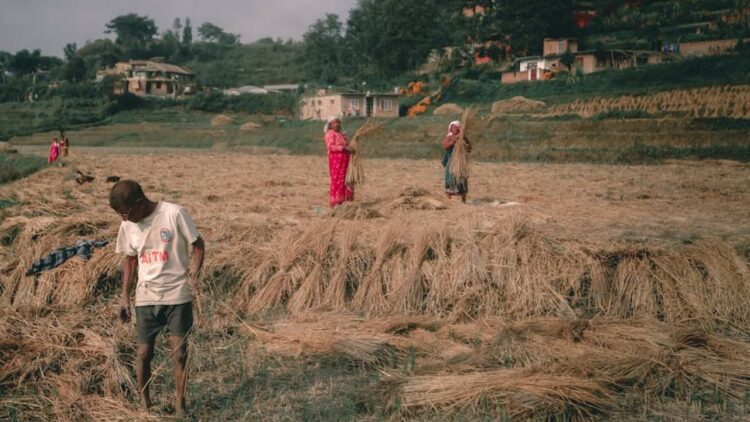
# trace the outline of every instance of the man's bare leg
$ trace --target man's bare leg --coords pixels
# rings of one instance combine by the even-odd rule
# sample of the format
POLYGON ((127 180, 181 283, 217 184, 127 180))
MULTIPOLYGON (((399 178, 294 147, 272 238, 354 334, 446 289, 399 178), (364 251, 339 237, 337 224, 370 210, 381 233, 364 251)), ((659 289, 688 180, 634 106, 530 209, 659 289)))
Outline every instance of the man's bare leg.
POLYGON ((187 337, 175 336, 170 336, 172 354, 172 358, 174 362, 174 376, 176 388, 175 397, 175 409, 176 415, 181 416, 186 415, 185 398, 185 391, 188 377, 187 368, 188 350, 187 341, 187 337))
POLYGON ((137 380, 141 394, 141 402, 144 408, 148 409, 151 405, 149 390, 151 375, 151 362, 154 352, 154 342, 152 339, 150 343, 137 343, 136 370, 136 374, 137 380))

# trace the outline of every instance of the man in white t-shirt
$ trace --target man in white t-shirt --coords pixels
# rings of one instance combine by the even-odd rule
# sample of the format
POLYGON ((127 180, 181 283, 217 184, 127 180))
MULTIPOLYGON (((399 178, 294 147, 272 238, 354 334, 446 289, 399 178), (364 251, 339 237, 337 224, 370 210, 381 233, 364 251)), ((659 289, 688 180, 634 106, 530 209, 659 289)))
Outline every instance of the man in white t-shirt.
POLYGON ((123 288, 120 300, 119 318, 124 322, 130 321, 130 292, 134 276, 137 272, 135 301, 137 340, 136 374, 142 397, 142 403, 146 408, 150 407, 149 384, 155 339, 162 328, 166 327, 170 335, 176 388, 175 409, 178 415, 185 415, 185 390, 187 378, 187 337, 193 326, 192 303, 195 294, 190 280, 199 272, 203 262, 205 246, 190 216, 184 208, 167 202, 154 202, 148 199, 137 182, 130 180, 124 180, 114 184, 109 197, 109 206, 123 218, 117 237, 116 252, 126 254, 123 269, 123 288), (189 245, 193 247, 192 256, 189 255, 189 245))

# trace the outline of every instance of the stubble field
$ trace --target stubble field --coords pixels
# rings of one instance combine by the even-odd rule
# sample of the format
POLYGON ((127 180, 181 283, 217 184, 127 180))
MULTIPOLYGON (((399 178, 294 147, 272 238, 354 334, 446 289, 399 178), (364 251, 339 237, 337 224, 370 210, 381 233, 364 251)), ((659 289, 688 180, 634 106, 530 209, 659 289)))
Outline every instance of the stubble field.
POLYGON ((357 189, 355 203, 331 211, 327 206, 327 165, 323 156, 258 155, 235 151, 138 150, 79 148, 66 168, 51 168, 0 188, 0 195, 16 204, 4 209, 0 228, 0 416, 21 419, 84 419, 161 418, 170 413, 172 382, 165 341, 159 340, 153 392, 157 405, 150 415, 138 410, 133 368, 135 326, 116 321, 120 258, 113 251, 120 218, 107 207, 108 175, 138 180, 152 199, 181 203, 191 212, 207 244, 202 293, 197 303, 197 324, 191 336, 189 410, 193 419, 336 420, 423 419, 703 419, 748 416, 750 293, 750 165, 729 161, 675 161, 656 166, 619 166, 576 164, 473 164, 468 204, 448 201, 442 194, 442 167, 434 160, 367 160, 368 184, 357 189), (112 242, 84 263, 76 257, 36 278, 23 276, 32 261, 59 247, 97 237, 112 242), (97 177, 92 183, 78 185, 73 178, 72 167, 97 177))

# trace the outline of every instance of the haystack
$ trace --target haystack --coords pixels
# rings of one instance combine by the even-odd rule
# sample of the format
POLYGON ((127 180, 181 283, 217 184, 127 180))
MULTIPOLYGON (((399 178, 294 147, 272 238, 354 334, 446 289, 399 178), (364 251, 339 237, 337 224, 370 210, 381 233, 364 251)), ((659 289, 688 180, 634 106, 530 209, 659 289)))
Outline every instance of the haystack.
POLYGON ((541 101, 528 99, 522 96, 517 96, 507 100, 496 101, 492 105, 491 110, 492 114, 500 114, 518 112, 529 112, 545 108, 547 104, 541 101))
POLYGON ((415 210, 443 210, 447 208, 445 203, 442 200, 438 199, 438 196, 423 188, 411 187, 406 187, 399 196, 387 203, 387 208, 390 209, 415 210))
POLYGON ((211 125, 214 126, 222 126, 234 123, 234 119, 228 116, 224 115, 217 115, 211 119, 211 125))
POLYGON ((454 103, 446 103, 436 108, 433 113, 435 115, 457 115, 463 113, 464 109, 456 104, 454 103))
POLYGON ((262 127, 260 124, 253 122, 248 122, 243 124, 240 128, 241 131, 254 131, 262 127))

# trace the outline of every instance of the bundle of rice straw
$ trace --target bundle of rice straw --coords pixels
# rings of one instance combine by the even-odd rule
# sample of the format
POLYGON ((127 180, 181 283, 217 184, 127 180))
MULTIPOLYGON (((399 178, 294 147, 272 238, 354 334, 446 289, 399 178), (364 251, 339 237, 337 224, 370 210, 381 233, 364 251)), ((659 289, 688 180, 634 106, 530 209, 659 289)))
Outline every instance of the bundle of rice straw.
POLYGON ((467 108, 462 115, 461 124, 462 128, 458 140, 455 142, 451 157, 449 170, 452 177, 456 180, 463 180, 469 177, 469 152, 464 142, 466 132, 471 122, 475 116, 475 111, 471 108, 467 108))
POLYGON ((345 181, 346 185, 351 186, 362 185, 365 181, 365 176, 362 164, 361 155, 359 151, 359 139, 380 129, 381 128, 381 124, 368 120, 357 130, 349 144, 349 147, 351 152, 349 166, 348 165, 345 181))

